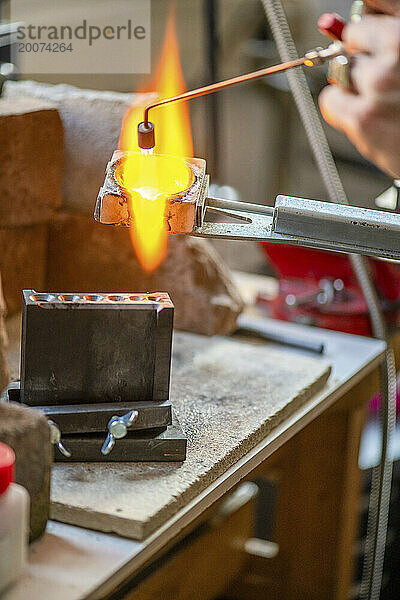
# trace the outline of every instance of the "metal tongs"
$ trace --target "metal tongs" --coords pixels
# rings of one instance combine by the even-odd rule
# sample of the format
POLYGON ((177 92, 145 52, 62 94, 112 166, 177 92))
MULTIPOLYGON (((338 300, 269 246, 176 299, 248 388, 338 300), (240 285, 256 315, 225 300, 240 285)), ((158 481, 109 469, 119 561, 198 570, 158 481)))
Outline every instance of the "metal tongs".
POLYGON ((272 242, 299 245, 338 252, 362 254, 379 258, 400 261, 400 214, 313 200, 280 195, 276 199, 274 207, 246 203, 214 198, 206 198, 197 205, 195 225, 190 235, 208 238, 272 242), (225 218, 223 222, 209 219, 216 215, 225 218))

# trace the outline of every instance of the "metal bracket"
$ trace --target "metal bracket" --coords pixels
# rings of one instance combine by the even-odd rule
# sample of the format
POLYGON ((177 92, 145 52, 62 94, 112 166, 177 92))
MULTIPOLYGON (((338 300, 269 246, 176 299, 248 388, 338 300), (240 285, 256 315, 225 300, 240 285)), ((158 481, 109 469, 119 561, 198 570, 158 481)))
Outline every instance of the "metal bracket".
POLYGON ((400 215, 381 211, 287 196, 278 196, 274 207, 230 201, 216 198, 207 198, 205 202, 204 218, 201 225, 194 227, 191 235, 204 237, 292 244, 346 253, 354 253, 397 261, 400 261, 400 215), (207 219, 214 214, 230 218, 230 222, 212 222, 207 219))

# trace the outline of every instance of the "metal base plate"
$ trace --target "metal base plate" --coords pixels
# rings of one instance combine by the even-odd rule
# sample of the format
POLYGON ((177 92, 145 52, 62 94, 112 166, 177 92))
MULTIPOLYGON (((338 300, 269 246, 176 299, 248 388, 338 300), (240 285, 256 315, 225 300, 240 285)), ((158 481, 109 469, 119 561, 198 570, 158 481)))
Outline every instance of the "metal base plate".
MULTIPOLYGON (((62 433, 62 442, 71 453, 71 457, 64 457, 56 447, 54 456, 55 462, 164 462, 185 461, 187 439, 174 414, 169 401, 159 402, 149 401, 140 403, 79 404, 73 405, 36 406, 31 408, 42 410, 46 416, 57 424, 62 433), (117 440, 111 452, 107 456, 100 453, 107 433, 107 423, 112 416, 124 414, 131 410, 137 410, 139 414, 131 429, 125 437, 117 440)), ((2 395, 2 400, 20 402, 20 391, 19 382, 12 382, 2 395)))
MULTIPOLYGON (((127 402, 93 403, 93 404, 82 403, 70 405, 47 405, 30 407, 41 410, 50 419, 56 423, 63 435, 87 433, 106 432, 109 420, 114 416, 121 416, 132 410, 136 410, 139 414, 131 426, 131 430, 145 430, 165 427, 172 424, 172 413, 171 402, 167 401, 127 402)), ((11 382, 9 386, 5 398, 11 401, 20 402, 20 382, 11 382)))
POLYGON ((164 429, 159 429, 130 433, 125 437, 116 441, 115 445, 110 454, 104 456, 101 452, 101 448, 104 441, 104 436, 94 434, 82 435, 68 435, 63 437, 63 442, 72 455, 69 459, 63 455, 55 448, 55 462, 145 462, 149 461, 164 462, 184 461, 186 457, 186 448, 187 440, 184 433, 176 419, 174 419, 172 424, 164 429))

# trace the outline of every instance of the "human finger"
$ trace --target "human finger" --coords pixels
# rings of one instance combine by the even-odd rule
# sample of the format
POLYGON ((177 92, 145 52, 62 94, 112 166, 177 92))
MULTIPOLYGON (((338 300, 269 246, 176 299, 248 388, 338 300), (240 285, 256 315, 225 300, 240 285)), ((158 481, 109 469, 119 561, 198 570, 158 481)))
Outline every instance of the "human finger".
POLYGON ((358 115, 363 104, 361 97, 343 89, 338 86, 334 86, 330 85, 325 87, 322 91, 319 97, 319 104, 323 117, 329 124, 338 129, 345 131, 350 130, 358 115))
POLYGON ((366 7, 378 12, 394 16, 400 16, 400 0, 364 0, 366 7))
POLYGON ((359 54, 352 57, 350 75, 352 86, 355 91, 377 101, 385 101, 400 102, 400 65, 395 63, 390 55, 376 55, 374 56, 359 54))
POLYGON ((372 54, 390 52, 395 53, 398 57, 400 46, 400 19, 388 16, 377 16, 367 15, 358 23, 351 23, 346 26, 343 31, 343 41, 349 53, 358 53, 362 52, 372 54))

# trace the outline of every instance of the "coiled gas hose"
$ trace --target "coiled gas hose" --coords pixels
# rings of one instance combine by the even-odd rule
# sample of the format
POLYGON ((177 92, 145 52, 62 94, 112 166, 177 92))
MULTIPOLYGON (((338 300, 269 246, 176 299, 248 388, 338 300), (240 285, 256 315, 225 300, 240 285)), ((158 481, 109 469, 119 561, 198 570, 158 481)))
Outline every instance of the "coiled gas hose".
MULTIPOLYGON (((380 463, 373 471, 369 504, 366 544, 359 600, 378 600, 380 596, 385 551, 392 476, 392 461, 388 452, 389 444, 395 424, 396 412, 396 373, 393 351, 388 342, 385 320, 379 302, 375 286, 371 278, 367 261, 363 256, 351 254, 350 261, 368 307, 374 336, 388 344, 384 359, 380 367, 381 392, 382 398, 380 413, 382 432, 382 445, 380 463)), ((287 72, 290 87, 302 120, 312 152, 325 186, 329 200, 334 203, 349 204, 335 163, 303 70, 300 66, 287 72)), ((298 55, 283 7, 280 0, 261 0, 282 61, 296 60, 298 55)))

